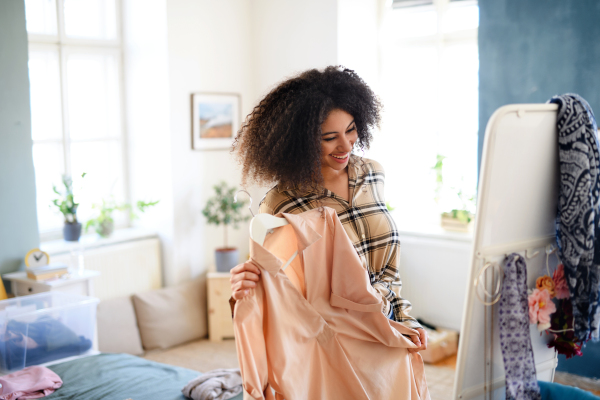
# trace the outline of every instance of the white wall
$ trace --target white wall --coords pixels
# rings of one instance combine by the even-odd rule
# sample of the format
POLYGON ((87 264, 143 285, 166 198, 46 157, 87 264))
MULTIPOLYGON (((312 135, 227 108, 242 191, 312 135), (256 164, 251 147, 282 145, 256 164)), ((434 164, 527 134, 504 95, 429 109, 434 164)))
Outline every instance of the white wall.
MULTIPOLYGON (((244 0, 197 1, 181 0, 167 0, 167 9, 170 115, 172 173, 172 186, 174 213, 174 266, 167 274, 167 284, 177 283, 202 274, 213 261, 215 248, 223 246, 222 228, 207 225, 201 211, 206 201, 212 194, 212 186, 225 179, 231 186, 239 183, 239 174, 227 150, 207 151, 191 151, 191 134, 190 95, 194 92, 232 92, 241 94, 243 115, 247 113, 253 100, 251 64, 252 50, 250 34, 250 1, 244 0)), ((242 231, 231 232, 230 241, 235 244, 244 243, 242 231)))
POLYGON ((377 93, 379 83, 379 49, 378 44, 379 28, 380 0, 338 0, 338 63, 353 70, 377 93))
POLYGON ((257 101, 264 95, 276 84, 285 78, 307 69, 314 68, 321 68, 338 63, 337 35, 338 19, 337 0, 253 0, 252 7, 253 50, 255 54, 254 65, 255 72, 254 79, 254 88, 257 101))

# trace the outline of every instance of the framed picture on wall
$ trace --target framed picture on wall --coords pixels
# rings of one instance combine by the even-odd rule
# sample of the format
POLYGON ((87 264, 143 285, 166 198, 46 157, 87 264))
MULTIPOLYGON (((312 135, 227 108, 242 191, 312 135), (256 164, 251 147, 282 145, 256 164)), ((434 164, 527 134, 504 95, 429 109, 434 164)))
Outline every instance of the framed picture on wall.
POLYGON ((214 93, 194 93, 191 95, 192 121, 192 150, 229 149, 240 126, 241 115, 240 114, 240 94, 214 93))

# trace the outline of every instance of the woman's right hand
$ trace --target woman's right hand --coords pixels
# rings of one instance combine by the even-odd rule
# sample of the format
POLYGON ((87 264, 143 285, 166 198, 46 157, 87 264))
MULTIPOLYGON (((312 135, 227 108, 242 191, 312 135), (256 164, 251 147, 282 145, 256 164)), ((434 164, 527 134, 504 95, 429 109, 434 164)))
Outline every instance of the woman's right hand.
POLYGON ((260 269, 250 260, 238 265, 230 270, 231 277, 230 278, 232 294, 232 299, 239 300, 248 295, 250 289, 256 287, 256 283, 259 279, 260 269))

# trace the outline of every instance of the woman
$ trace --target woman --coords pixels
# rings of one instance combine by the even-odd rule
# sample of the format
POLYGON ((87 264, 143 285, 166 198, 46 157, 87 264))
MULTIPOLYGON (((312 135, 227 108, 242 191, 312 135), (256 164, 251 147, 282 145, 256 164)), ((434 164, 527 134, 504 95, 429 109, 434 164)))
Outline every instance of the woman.
MULTIPOLYGON (((425 331, 415 319, 408 314, 412 305, 396 293, 392 287, 400 288, 399 265, 400 245, 395 224, 385 205, 383 194, 384 172, 380 164, 373 160, 362 158, 352 153, 355 148, 368 149, 372 138, 371 130, 380 124, 381 105, 375 94, 354 71, 337 67, 328 67, 322 71, 311 69, 279 84, 254 108, 236 138, 233 149, 242 165, 242 186, 251 183, 261 185, 278 184, 267 192, 259 207, 261 213, 300 213, 323 205, 335 209, 369 276, 373 287, 381 294, 386 316, 419 332, 419 338, 411 336, 417 351, 426 349, 427 339, 425 331)), ((259 279, 260 269, 250 260, 231 269, 232 302, 243 298, 259 279)))

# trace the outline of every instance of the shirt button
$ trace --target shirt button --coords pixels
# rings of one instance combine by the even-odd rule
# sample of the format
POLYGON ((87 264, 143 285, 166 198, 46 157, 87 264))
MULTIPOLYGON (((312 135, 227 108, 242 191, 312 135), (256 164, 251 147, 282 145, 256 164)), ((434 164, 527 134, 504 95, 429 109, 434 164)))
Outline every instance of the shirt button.
POLYGON ((362 191, 366 192, 367 191, 367 187, 365 186, 363 186, 362 189, 362 191))
POLYGON ((365 234, 362 234, 362 238, 365 239, 366 235, 365 237, 365 234))

